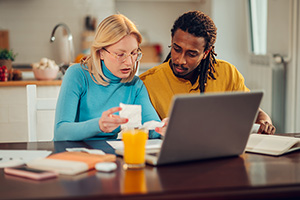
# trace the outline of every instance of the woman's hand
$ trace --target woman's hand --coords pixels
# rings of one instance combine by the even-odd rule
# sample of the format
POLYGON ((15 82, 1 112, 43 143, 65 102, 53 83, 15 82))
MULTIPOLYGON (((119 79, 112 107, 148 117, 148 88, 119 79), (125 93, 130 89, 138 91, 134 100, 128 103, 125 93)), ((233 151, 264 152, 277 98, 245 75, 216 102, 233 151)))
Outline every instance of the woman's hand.
POLYGON ((115 107, 103 112, 101 117, 99 120, 99 126, 101 131, 104 132, 108 133, 113 131, 114 130, 122 124, 124 124, 128 122, 128 119, 126 118, 121 118, 121 117, 117 115, 113 115, 113 113, 117 112, 123 109, 120 107, 115 107))
POLYGON ((256 123, 260 124, 260 127, 258 131, 258 134, 271 134, 273 135, 275 133, 276 129, 273 125, 266 120, 260 120, 256 123))
POLYGON ((165 124, 161 127, 157 127, 156 126, 155 131, 163 136, 165 135, 166 129, 168 124, 169 118, 165 118, 161 121, 165 124))

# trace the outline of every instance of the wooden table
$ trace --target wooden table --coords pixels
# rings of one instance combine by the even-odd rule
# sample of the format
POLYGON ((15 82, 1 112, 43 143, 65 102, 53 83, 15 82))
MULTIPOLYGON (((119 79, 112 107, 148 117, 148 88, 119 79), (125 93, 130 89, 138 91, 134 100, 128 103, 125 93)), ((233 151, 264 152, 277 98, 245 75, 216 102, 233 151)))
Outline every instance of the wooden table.
MULTIPOLYGON (((57 178, 43 181, 33 181, 4 174, 3 169, 0 169, 0 199, 207 199, 205 200, 215 199, 300 199, 300 151, 278 157, 266 156, 246 153, 238 157, 227 158, 192 162, 181 164, 170 165, 157 167, 147 166, 142 170, 124 170, 122 167, 123 162, 122 158, 117 158, 118 169, 112 173, 101 173, 94 170, 74 176, 61 175, 57 178)), ((63 151, 69 147, 81 147, 101 149, 108 153, 113 153, 113 149, 104 141, 90 141, 88 142, 49 142, 27 143, 12 143, 0 144, 0 149, 9 149, 52 150, 54 153, 63 151)))

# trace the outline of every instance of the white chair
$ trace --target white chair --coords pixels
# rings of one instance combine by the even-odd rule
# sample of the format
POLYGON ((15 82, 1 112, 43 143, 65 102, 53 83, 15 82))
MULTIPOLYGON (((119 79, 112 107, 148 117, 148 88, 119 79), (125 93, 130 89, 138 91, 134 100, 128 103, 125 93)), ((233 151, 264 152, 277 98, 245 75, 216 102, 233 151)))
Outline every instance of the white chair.
POLYGON ((54 110, 55 112, 56 106, 57 98, 37 98, 36 85, 28 85, 26 86, 27 98, 27 106, 28 126, 28 140, 29 142, 33 142, 37 141, 37 111, 40 110, 54 110))

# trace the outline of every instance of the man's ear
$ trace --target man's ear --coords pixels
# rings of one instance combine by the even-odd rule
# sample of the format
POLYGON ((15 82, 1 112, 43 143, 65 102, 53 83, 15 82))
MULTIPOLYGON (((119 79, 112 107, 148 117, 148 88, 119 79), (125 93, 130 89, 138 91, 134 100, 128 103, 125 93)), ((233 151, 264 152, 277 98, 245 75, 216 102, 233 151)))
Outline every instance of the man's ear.
POLYGON ((203 58, 202 59, 202 60, 206 59, 206 58, 208 55, 209 51, 205 51, 204 54, 203 58))
POLYGON ((211 50, 210 48, 208 51, 207 49, 204 53, 204 55, 202 59, 204 60, 204 58, 205 60, 211 50))

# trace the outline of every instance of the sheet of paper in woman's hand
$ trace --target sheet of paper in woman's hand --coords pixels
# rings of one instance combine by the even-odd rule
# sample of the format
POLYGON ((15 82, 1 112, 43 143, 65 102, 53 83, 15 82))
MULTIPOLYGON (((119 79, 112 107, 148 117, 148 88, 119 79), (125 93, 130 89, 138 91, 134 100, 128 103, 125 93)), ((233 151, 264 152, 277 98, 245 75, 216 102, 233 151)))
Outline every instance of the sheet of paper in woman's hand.
POLYGON ((165 123, 163 122, 161 122, 152 120, 147 122, 146 122, 139 128, 144 128, 149 130, 153 130, 157 127, 163 127, 165 123))
POLYGON ((122 123, 121 128, 131 128, 140 127, 141 125, 141 112, 142 110, 141 105, 131 105, 120 103, 120 107, 123 109, 119 112, 120 117, 124 118, 128 118, 129 121, 125 124, 123 124, 122 123))

